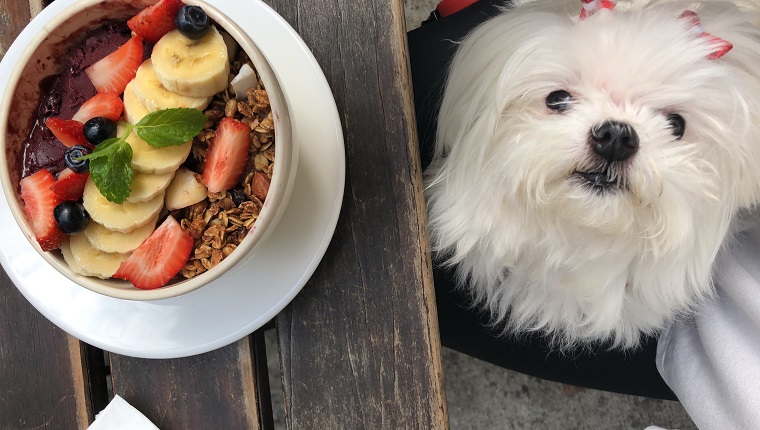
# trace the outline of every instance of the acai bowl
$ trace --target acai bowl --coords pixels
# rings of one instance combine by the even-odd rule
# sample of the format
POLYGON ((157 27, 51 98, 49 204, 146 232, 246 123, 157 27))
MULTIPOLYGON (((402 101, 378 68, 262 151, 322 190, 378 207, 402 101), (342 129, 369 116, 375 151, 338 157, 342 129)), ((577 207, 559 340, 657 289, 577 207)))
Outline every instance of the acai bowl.
MULTIPOLYGON (((192 72, 175 79, 170 71, 159 77, 161 66, 166 70, 167 56, 186 55, 172 47, 184 40, 174 29, 153 43, 141 36, 144 52, 135 75, 124 88, 83 95, 67 109, 49 109, 39 118, 52 85, 83 37, 106 23, 126 23, 156 2, 85 0, 73 4, 50 20, 18 57, 0 108, 0 144, 3 158, 0 162, 0 180, 14 219, 29 241, 50 265, 77 284, 101 294, 122 299, 151 300, 175 297, 203 286, 250 258, 275 226, 286 205, 295 173, 296 153, 293 149, 288 111, 277 77, 252 40, 230 19, 205 2, 185 1, 185 6, 199 6, 212 22, 208 33, 224 40, 230 71, 222 83, 219 77, 223 72, 212 72, 214 78, 195 80, 192 72), (28 141, 36 124, 54 117, 69 122, 89 100, 103 93, 117 94, 123 104, 123 114, 118 118, 116 134, 106 139, 120 139, 132 149, 132 184, 129 194, 119 203, 108 200, 108 185, 102 193, 92 174, 85 180, 81 198, 69 201, 80 203, 90 220, 82 231, 63 235, 60 244, 41 242, 32 221, 39 211, 28 211, 30 199, 23 199, 21 181, 47 169, 55 185, 68 165, 60 162, 60 149, 45 161, 45 151, 30 155, 28 141), (152 164, 155 148, 135 130, 150 113, 175 112, 170 109, 195 109, 206 117, 189 144, 168 146, 170 151, 187 154, 181 162, 152 164), (114 279, 120 267, 146 243, 154 244, 132 264, 149 270, 163 264, 163 256, 176 260, 177 254, 188 254, 179 270, 162 285, 145 289, 134 286, 142 281, 114 279), (229 149, 242 133, 242 125, 248 126, 250 142, 245 165, 233 184, 227 183, 225 169, 239 161, 239 153, 229 149), (119 253, 118 265, 108 260, 108 269, 99 272, 88 266, 82 255, 97 261, 108 259, 119 253), (183 240, 182 253, 173 241, 181 228, 193 241, 183 240), (203 89, 215 78, 225 88, 212 94, 203 89), (176 223, 169 234, 153 236, 170 219, 176 223), (223 174, 203 174, 207 165, 215 165, 223 174), (168 48, 161 48, 163 38, 174 33, 168 48), (200 201, 198 183, 206 187, 206 195, 200 201), (241 77, 246 62, 254 72, 241 77), (126 222, 111 224, 111 218, 127 218, 126 222), (165 56, 153 58, 157 46, 165 56), (219 140, 224 151, 212 149, 219 140), (130 221, 136 212, 140 221, 130 221), (184 200, 186 193, 195 197, 184 200)), ((116 51, 135 38, 134 29, 122 30, 125 42, 117 44, 116 51)), ((98 153, 97 146, 76 136, 71 147, 91 145, 91 153, 98 153)), ((43 187, 44 181, 29 181, 31 191, 43 187)), ((108 112, 108 105, 95 105, 98 116, 108 112)), ((79 66, 86 70, 102 59, 79 66)), ((101 173, 100 179, 120 176, 101 173)), ((83 126, 93 118, 80 117, 83 126)), ((158 158, 172 157, 161 152, 158 158)), ((155 121, 144 128, 157 127, 155 121)), ((191 69, 205 70, 196 64, 191 69)), ((86 76, 91 82, 99 77, 86 76)))

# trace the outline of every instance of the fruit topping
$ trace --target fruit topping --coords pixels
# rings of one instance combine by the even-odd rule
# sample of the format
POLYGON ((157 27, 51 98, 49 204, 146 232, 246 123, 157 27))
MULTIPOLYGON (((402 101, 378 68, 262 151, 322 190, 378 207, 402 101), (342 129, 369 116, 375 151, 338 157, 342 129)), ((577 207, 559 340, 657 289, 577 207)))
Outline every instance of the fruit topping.
POLYGON ((78 200, 82 197, 85 184, 90 173, 77 173, 68 168, 64 168, 58 175, 57 181, 49 188, 63 200, 78 200))
POLYGON ((175 24, 174 19, 178 12, 184 5, 180 0, 160 0, 159 2, 142 10, 142 11, 127 21, 127 26, 138 35, 142 37, 146 42, 154 44, 168 32, 175 29, 175 24))
MULTIPOLYGON (((144 61, 138 69, 136 76, 133 82, 134 93, 137 99, 149 112, 172 108, 191 108, 202 110, 207 107, 212 97, 198 97, 184 96, 167 90, 161 83, 156 76, 154 70, 152 60, 149 59, 144 61)), ((126 103, 126 89, 125 91, 125 105, 126 103)))
POLYGON ((120 265, 130 255, 125 253, 104 253, 94 248, 84 234, 70 235, 69 240, 62 243, 61 250, 64 258, 73 272, 85 276, 92 276, 105 279, 110 278, 120 265))
POLYGON ((64 157, 65 166, 75 172, 82 174, 89 171, 89 165, 90 163, 88 159, 81 158, 91 153, 90 149, 88 147, 81 145, 76 145, 65 150, 64 157))
POLYGON ((90 220, 89 215, 82 204, 77 201, 64 201, 55 206, 53 213, 55 222, 60 230, 66 234, 72 235, 83 232, 87 227, 90 220))
POLYGON ((95 222, 91 222, 84 232, 85 235, 93 248, 106 253, 127 253, 132 251, 145 241, 155 229, 157 219, 153 219, 145 225, 135 229, 127 233, 112 231, 95 222))
POLYGON ((153 112, 147 115, 136 124, 125 124, 117 126, 118 137, 106 140, 96 147, 92 154, 83 157, 90 161, 91 177, 100 192, 109 202, 120 203, 129 197, 135 170, 148 173, 173 173, 185 160, 190 151, 193 139, 201 130, 206 120, 205 115, 196 109, 175 108, 153 112))
POLYGON ((155 289, 163 286, 183 268, 193 248, 193 239, 188 232, 183 229, 172 216, 168 216, 164 222, 124 261, 112 277, 128 280, 135 286, 142 289, 155 289))
POLYGON ((115 51, 86 69, 85 72, 96 89, 100 93, 112 93, 121 94, 124 90, 126 86, 135 76, 137 69, 143 60, 143 39, 138 35, 136 35, 115 51))
POLYGON ((57 139, 67 147, 71 147, 77 145, 87 145, 88 143, 83 133, 83 126, 81 122, 74 120, 66 120, 56 117, 52 117, 46 120, 46 125, 57 139))
POLYGON ((116 137, 117 125, 115 120, 100 116, 89 119, 83 126, 83 132, 86 139, 91 145, 97 145, 107 139, 116 137))
POLYGON ((143 202, 151 200, 159 194, 164 192, 167 188, 175 175, 175 171, 161 174, 155 174, 136 171, 133 177, 131 187, 131 192, 125 201, 132 202, 143 202))
POLYGON ((207 195, 207 188, 198 179, 198 175, 185 167, 180 167, 174 176, 166 191, 165 205, 168 210, 175 210, 184 208, 190 206, 206 199, 207 195))
POLYGON ((136 124, 143 118, 149 114, 150 112, 141 102, 138 98, 135 89, 135 82, 133 79, 127 86, 123 94, 124 114, 124 119, 131 124, 136 124))
POLYGON ((85 186, 83 197, 83 203, 92 220, 113 231, 126 233, 143 226, 156 218, 163 207, 165 193, 161 192, 152 199, 142 202, 132 202, 114 203, 107 200, 99 191, 92 180, 92 174, 85 186))
POLYGON ((84 102, 78 111, 74 114, 73 119, 78 121, 84 123, 93 118, 98 117, 104 117, 114 121, 118 121, 123 113, 124 106, 119 94, 113 93, 101 93, 96 95, 84 102))
POLYGON ((196 40, 201 38, 207 34, 211 25, 210 19, 203 9, 197 6, 183 6, 176 15, 174 22, 180 33, 191 40, 196 40))
POLYGON ((224 118, 220 122, 215 136, 208 149, 202 175, 202 181, 211 193, 215 193, 225 191, 235 186, 240 179, 247 163, 250 140, 250 127, 243 123, 232 118, 224 118))
POLYGON ((227 89, 230 69, 227 47, 223 38, 216 28, 212 25, 206 35, 197 40, 191 40, 182 35, 177 29, 166 34, 153 48, 151 55, 152 64, 156 77, 167 90, 186 96, 199 97, 209 97, 227 89))
POLYGON ((55 207, 62 201, 50 188, 55 182, 53 175, 46 169, 42 169, 20 181, 21 197, 24 203, 24 209, 32 231, 38 243, 44 252, 58 248, 66 235, 58 227, 54 219, 53 212, 55 207))

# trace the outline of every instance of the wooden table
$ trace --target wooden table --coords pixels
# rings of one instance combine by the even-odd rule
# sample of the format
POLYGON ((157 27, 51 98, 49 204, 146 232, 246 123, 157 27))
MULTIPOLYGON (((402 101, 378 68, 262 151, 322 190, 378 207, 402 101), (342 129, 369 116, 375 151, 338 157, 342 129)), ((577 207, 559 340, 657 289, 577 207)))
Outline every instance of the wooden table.
MULTIPOLYGON (((336 233, 320 267, 298 297, 275 319, 283 386, 268 385, 263 335, 260 331, 226 347, 194 357, 166 360, 137 359, 101 351, 63 332, 38 313, 20 294, 3 271, 0 275, 0 429, 85 429, 114 393, 121 395, 162 429, 251 429, 272 428, 270 390, 283 390, 287 428, 342 429, 434 429, 448 427, 432 280, 408 64, 402 0, 266 0, 298 31, 321 65, 332 88, 341 117, 346 144, 347 176, 343 208, 336 233)), ((50 1, 0 0, 0 56, 32 17, 50 1)))

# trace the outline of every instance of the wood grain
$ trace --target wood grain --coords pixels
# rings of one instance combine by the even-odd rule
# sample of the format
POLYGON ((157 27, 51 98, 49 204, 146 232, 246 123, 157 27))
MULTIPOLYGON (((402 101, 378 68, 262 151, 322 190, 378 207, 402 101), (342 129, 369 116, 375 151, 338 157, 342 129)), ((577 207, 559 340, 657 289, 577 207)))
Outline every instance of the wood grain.
POLYGON ((41 4, 36 0, 32 0, 28 3, 23 1, 13 0, 0 0, 0 60, 5 53, 10 45, 24 27, 30 20, 32 16, 30 12, 32 4, 41 4))
POLYGON ((254 364, 256 360, 253 350, 254 337, 250 336, 228 346, 202 355, 168 360, 147 360, 111 354, 110 359, 113 390, 148 417, 154 424, 163 430, 250 429, 261 429, 260 423, 268 420, 261 419, 258 397, 269 393, 262 393, 256 383, 254 364))
POLYGON ((266 1, 292 24, 313 52, 331 85, 343 122, 347 159, 347 182, 340 222, 324 261, 301 294, 277 319, 282 360, 287 425, 291 428, 337 429, 374 428, 402 429, 413 428, 444 428, 448 426, 440 358, 440 349, 425 221, 401 0, 382 2, 371 0, 270 0, 266 1))
POLYGON ((82 348, 78 341, 56 327, 35 310, 18 291, 4 272, 0 272, 0 429, 85 429, 93 419, 92 400, 87 388, 89 380, 82 348))

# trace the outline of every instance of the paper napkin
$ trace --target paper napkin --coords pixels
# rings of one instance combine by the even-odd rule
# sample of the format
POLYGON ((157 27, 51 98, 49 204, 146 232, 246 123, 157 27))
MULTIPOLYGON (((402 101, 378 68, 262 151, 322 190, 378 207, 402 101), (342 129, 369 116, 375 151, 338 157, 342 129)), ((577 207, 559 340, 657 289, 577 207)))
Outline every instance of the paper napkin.
POLYGON ((140 412, 117 394, 107 406, 101 412, 97 414, 94 421, 88 428, 88 430, 160 430, 155 425, 140 412))

